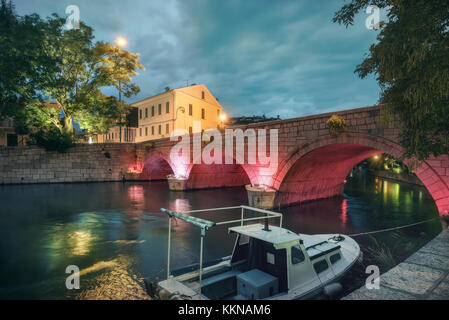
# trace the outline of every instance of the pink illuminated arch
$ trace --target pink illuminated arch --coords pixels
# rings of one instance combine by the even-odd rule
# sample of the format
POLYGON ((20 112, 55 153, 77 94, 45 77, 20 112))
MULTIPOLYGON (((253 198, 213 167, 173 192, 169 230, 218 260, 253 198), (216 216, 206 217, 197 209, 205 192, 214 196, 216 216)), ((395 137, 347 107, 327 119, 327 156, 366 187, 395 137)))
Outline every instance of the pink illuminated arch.
MULTIPOLYGON (((304 145, 280 163, 279 169, 273 178, 274 182, 273 187, 279 191, 278 200, 281 205, 286 205, 311 200, 330 197, 342 194, 344 186, 344 179, 355 165, 367 158, 377 154, 386 153, 396 158, 400 158, 405 150, 399 144, 386 139, 363 134, 351 133, 345 133, 336 137, 324 136, 304 145)), ((435 170, 431 164, 431 160, 424 160, 414 172, 423 183, 433 198, 441 214, 448 214, 449 206, 449 185, 435 170)))

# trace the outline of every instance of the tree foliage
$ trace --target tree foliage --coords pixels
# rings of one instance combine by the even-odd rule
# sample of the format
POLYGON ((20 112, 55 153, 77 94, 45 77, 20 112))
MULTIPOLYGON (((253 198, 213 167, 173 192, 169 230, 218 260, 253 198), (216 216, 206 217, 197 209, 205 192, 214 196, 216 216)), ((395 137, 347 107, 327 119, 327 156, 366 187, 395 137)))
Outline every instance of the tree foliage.
MULTIPOLYGON (((139 55, 127 51, 107 43, 94 41, 93 29, 81 21, 78 29, 67 30, 65 26, 66 20, 55 14, 43 20, 36 14, 21 17, 17 15, 11 2, 2 0, 0 10, 0 117, 13 117, 17 132, 31 136, 54 137, 59 131, 60 137, 51 141, 56 144, 59 138, 63 140, 73 135, 73 121, 93 134, 106 132, 109 127, 122 122, 129 110, 129 106, 115 95, 105 95, 106 89, 116 88, 119 96, 130 97, 140 91, 139 87, 132 82, 132 78, 138 74, 136 70, 145 68, 139 63, 139 55), (58 108, 47 103, 49 102, 57 104, 58 108), (48 136, 42 132, 49 132, 48 136)), ((33 139, 38 142, 42 139, 33 139)))
POLYGON ((402 125, 400 139, 406 150, 405 156, 420 159, 425 159, 432 155, 449 154, 449 0, 353 0, 344 5, 335 15, 333 21, 348 26, 353 25, 355 15, 369 5, 376 5, 387 10, 387 20, 381 23, 376 43, 370 46, 369 53, 365 60, 354 71, 363 79, 370 74, 374 74, 381 88, 380 102, 386 104, 388 114, 398 116, 402 125))

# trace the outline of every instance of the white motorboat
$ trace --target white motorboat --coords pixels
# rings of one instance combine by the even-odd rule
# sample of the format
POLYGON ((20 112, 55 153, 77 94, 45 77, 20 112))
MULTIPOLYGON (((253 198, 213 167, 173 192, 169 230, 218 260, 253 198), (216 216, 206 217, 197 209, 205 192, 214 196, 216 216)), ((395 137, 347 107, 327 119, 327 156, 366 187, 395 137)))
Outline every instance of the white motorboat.
POLYGON ((169 216, 169 235, 168 246, 167 279, 159 282, 151 288, 159 299, 225 300, 252 300, 259 299, 278 300, 306 299, 318 295, 326 288, 331 288, 354 264, 360 256, 360 248, 356 241, 347 236, 338 234, 327 234, 315 235, 297 234, 282 227, 282 214, 241 205, 237 207, 219 208, 182 212, 176 212, 165 209, 160 210, 169 216), (171 220, 174 218, 178 218, 201 228, 201 240, 200 263, 170 272, 171 220), (203 240, 207 231, 213 227, 228 224, 239 225, 228 228, 229 234, 237 234, 232 255, 213 262, 203 263, 203 240), (189 214, 241 209, 241 218, 237 220, 214 222, 192 216, 189 214), (245 218, 245 211, 257 212, 264 216, 245 218), (279 219, 279 226, 269 225, 268 219, 279 219))

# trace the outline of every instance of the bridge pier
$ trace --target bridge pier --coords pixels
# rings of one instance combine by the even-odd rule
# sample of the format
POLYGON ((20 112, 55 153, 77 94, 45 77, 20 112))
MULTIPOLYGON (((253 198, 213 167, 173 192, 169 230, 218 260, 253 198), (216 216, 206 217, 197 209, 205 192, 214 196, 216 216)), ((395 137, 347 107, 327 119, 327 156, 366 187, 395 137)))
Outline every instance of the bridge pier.
POLYGON ((257 185, 253 186, 249 185, 245 185, 248 195, 248 200, 249 206, 255 207, 261 209, 270 209, 274 208, 274 204, 276 195, 276 190, 272 188, 259 186, 257 185))
POLYGON ((185 178, 177 178, 173 176, 169 176, 167 177, 169 189, 171 191, 183 191, 187 190, 187 179, 185 178))

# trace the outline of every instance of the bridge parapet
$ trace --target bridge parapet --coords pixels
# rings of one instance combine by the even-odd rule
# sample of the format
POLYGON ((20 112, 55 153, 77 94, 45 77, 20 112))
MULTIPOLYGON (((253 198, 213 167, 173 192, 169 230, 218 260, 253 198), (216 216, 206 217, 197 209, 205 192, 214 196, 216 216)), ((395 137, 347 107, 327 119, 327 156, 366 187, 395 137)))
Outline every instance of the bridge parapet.
MULTIPOLYGON (((248 164, 248 157, 256 155, 256 151, 249 152, 248 139, 244 140, 243 153, 244 163, 218 164, 193 163, 195 151, 203 154, 206 146, 193 147, 193 136, 189 136, 191 145, 189 145, 190 159, 187 165, 174 162, 169 155, 176 142, 167 138, 151 142, 151 149, 143 143, 137 145, 137 160, 143 168, 151 157, 158 157, 167 163, 169 168, 165 167, 166 172, 172 171, 175 176, 180 176, 187 179, 185 189, 196 189, 249 184, 253 187, 273 188, 277 193, 272 206, 286 205, 340 195, 343 191, 345 178, 352 168, 361 161, 376 154, 386 153, 398 158, 405 152, 399 143, 400 123, 397 118, 385 122, 382 117, 382 105, 374 106, 268 122, 244 125, 231 129, 253 130, 257 133, 261 128, 267 130, 266 151, 270 155, 270 129, 277 129, 278 139, 278 152, 277 169, 274 173, 267 170, 267 165, 263 165, 259 162, 248 164), (346 125, 345 132, 337 136, 330 134, 326 121, 335 113, 345 119, 346 125)), ((441 214, 449 214, 449 157, 445 155, 440 157, 427 159, 416 169, 416 174, 424 184, 436 202, 441 214)), ((221 148, 213 149, 212 153, 218 152, 225 155, 225 131, 221 130, 221 148)), ((238 153, 234 142, 232 159, 237 159, 238 153)))

